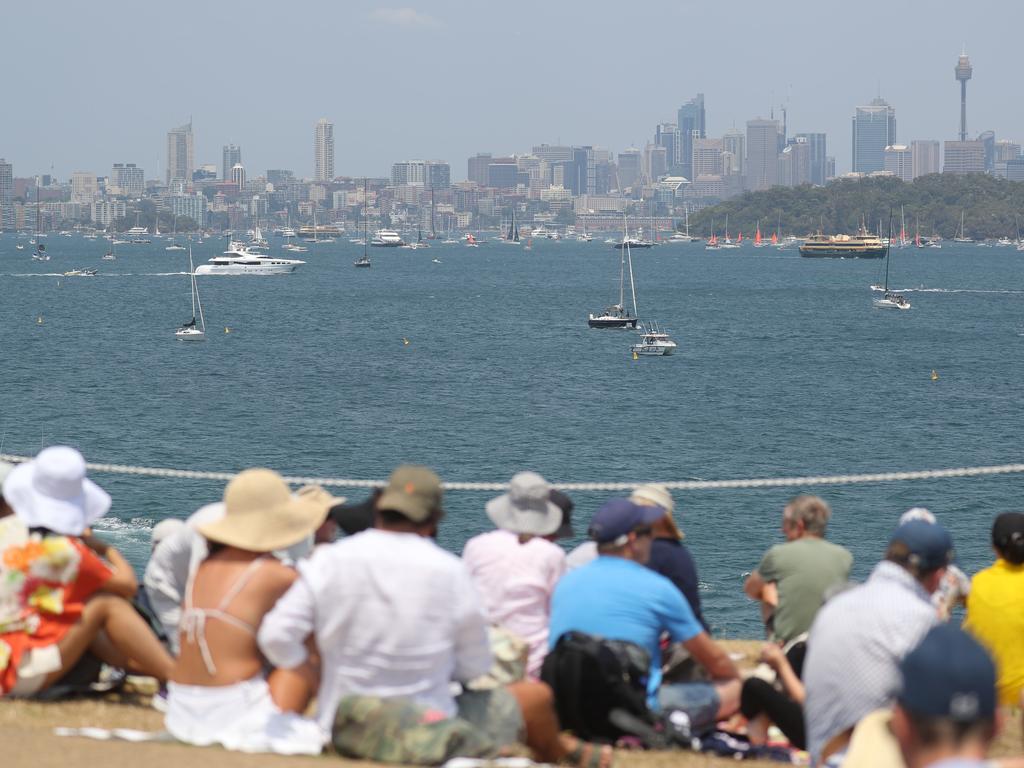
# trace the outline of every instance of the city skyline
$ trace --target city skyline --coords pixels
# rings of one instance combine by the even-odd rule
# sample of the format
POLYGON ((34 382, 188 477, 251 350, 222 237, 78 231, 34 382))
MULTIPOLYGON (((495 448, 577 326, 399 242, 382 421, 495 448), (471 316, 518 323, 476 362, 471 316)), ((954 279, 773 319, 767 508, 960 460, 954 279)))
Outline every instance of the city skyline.
POLYGON ((243 146, 248 175, 288 167, 301 177, 314 177, 309 128, 322 116, 339 127, 335 140, 335 174, 386 176, 393 161, 442 157, 452 164, 455 179, 465 178, 465 159, 483 150, 499 155, 525 152, 538 143, 597 146, 616 153, 648 143, 657 124, 677 121, 677 111, 697 94, 704 94, 707 137, 717 137, 786 107, 789 133, 826 132, 839 174, 851 170, 850 121, 854 108, 880 96, 896 109, 899 120, 897 143, 958 138, 960 89, 951 70, 963 49, 976 69, 970 84, 970 133, 993 129, 1000 138, 1024 138, 1024 115, 1012 93, 1019 56, 1011 35, 1024 10, 981 1, 954 24, 952 2, 931 3, 926 15, 911 3, 864 2, 853 19, 843 19, 841 36, 861 44, 835 46, 837 31, 822 36, 820 4, 797 0, 780 19, 753 17, 749 9, 650 1, 633 8, 636 22, 657 18, 635 45, 644 52, 643 63, 621 52, 620 12, 568 0, 554 9, 529 0, 516 6, 515 17, 503 27, 495 11, 446 0, 404 8, 357 0, 342 7, 306 2, 284 9, 227 2, 213 7, 183 0, 180 13, 149 27, 116 12, 119 1, 97 15, 63 1, 53 11, 76 23, 54 26, 53 13, 18 5, 11 13, 13 22, 46 33, 48 54, 40 56, 30 34, 12 39, 9 57, 36 61, 53 75, 73 65, 69 45, 91 29, 108 37, 120 28, 125 60, 140 56, 154 40, 204 39, 203 29, 233 28, 239 38, 263 39, 239 69, 216 56, 180 57, 148 67, 114 67, 125 84, 109 118, 77 123, 68 131, 68 114, 96 114, 108 100, 75 86, 72 79, 13 78, 9 100, 19 106, 0 133, 0 151, 21 175, 53 172, 62 179, 81 169, 103 172, 117 162, 134 162, 151 178, 167 178, 167 130, 194 117, 194 165, 220 164, 224 145, 243 146), (316 11, 318 24, 344 43, 326 50, 302 47, 303 60, 270 54, 300 43, 309 15, 316 11), (888 20, 902 12, 908 13, 907 43, 895 39, 888 20), (717 35, 682 33, 696 19, 717 35), (343 76, 330 77, 333 54, 343 76))

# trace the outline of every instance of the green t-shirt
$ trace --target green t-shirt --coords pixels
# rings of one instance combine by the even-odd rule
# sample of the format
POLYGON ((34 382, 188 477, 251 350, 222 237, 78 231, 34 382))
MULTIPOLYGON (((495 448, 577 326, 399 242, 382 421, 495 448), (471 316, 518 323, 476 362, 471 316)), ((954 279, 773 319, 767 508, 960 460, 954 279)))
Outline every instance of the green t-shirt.
POLYGON ((825 593, 848 579, 853 558, 845 548, 817 537, 805 537, 774 546, 765 554, 757 570, 765 582, 776 582, 779 603, 774 615, 774 630, 776 637, 786 642, 809 630, 815 616, 823 602, 825 593))

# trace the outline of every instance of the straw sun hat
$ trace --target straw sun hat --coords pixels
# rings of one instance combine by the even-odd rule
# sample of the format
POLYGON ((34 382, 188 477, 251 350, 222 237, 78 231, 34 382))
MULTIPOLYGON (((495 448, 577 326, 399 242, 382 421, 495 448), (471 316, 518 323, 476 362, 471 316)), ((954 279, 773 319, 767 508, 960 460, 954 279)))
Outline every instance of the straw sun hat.
POLYGON ((257 468, 243 471, 233 478, 224 489, 224 517, 198 526, 198 531, 209 540, 248 551, 265 552, 287 548, 301 541, 317 529, 324 521, 330 508, 338 499, 325 492, 306 492, 294 496, 280 475, 272 470, 257 468))

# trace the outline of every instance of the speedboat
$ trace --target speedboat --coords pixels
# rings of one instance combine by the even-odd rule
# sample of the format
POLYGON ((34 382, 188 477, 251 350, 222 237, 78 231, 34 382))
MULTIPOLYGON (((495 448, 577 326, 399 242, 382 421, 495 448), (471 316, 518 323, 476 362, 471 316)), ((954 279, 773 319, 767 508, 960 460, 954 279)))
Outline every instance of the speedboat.
POLYGON ((397 232, 391 230, 379 229, 375 234, 369 244, 375 247, 400 247, 406 244, 397 232))
POLYGON ((640 342, 633 344, 630 349, 634 355, 655 356, 665 356, 673 354, 678 346, 667 334, 660 331, 655 327, 643 330, 640 342))
POLYGON ((891 291, 886 291, 881 298, 873 299, 873 306, 877 308, 890 309, 909 310, 911 306, 910 302, 901 294, 891 291))
POLYGON ((63 272, 63 277, 91 276, 94 276, 98 274, 98 269, 92 268, 86 268, 82 269, 74 269, 63 272))
POLYGON ((196 267, 195 275, 262 275, 285 274, 293 272, 298 266, 307 263, 304 261, 274 257, 252 251, 243 243, 236 241, 229 241, 229 247, 222 255, 211 258, 207 263, 196 267))

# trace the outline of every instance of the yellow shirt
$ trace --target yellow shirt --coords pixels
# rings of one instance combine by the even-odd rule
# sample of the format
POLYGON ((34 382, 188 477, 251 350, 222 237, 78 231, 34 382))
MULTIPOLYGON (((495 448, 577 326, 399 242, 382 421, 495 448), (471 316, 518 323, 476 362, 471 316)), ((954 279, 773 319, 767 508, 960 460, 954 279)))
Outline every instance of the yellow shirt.
POLYGON ((997 559, 994 565, 977 573, 972 580, 972 587, 967 603, 967 614, 964 627, 992 652, 997 667, 999 697, 1002 704, 1018 704, 1024 684, 1024 565, 1013 565, 1002 559, 997 559))

